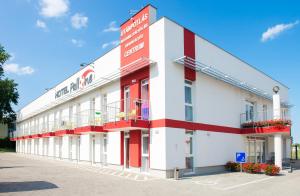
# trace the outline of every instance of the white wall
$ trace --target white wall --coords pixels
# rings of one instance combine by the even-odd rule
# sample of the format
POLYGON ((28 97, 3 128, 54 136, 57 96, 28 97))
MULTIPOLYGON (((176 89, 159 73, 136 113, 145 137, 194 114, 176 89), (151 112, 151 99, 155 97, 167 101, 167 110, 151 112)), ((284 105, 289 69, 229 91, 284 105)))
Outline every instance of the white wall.
POLYGON ((70 143, 69 139, 70 141, 70 136, 68 135, 64 135, 62 138, 62 158, 67 159, 69 159, 70 149, 70 143))
POLYGON ((156 63, 150 67, 149 92, 150 90, 150 119, 159 119, 164 118, 166 113, 165 108, 166 93, 165 90, 165 76, 166 74, 165 67, 165 22, 164 20, 160 20, 149 27, 149 38, 150 46, 149 51, 150 59, 155 61, 156 63))
POLYGON ((55 137, 50 137, 49 140, 49 145, 48 156, 49 156, 53 157, 54 155, 55 141, 55 137))
POLYGON ((84 135, 80 135, 80 160, 84 161, 88 161, 92 160, 90 158, 91 148, 90 150, 91 146, 91 138, 90 134, 82 134, 84 135))
MULTIPOLYGON (((26 106, 20 110, 18 118, 19 121, 23 119, 25 119, 31 116, 31 114, 39 109, 43 108, 46 104, 54 103, 54 101, 59 101, 59 103, 63 103, 65 101, 60 101, 58 100, 62 98, 68 96, 68 95, 62 97, 58 99, 55 99, 55 92, 66 86, 69 86, 71 82, 74 82, 78 76, 79 77, 88 68, 88 66, 84 68, 76 72, 76 73, 60 83, 52 89, 48 91, 26 106)), ((106 77, 116 71, 117 71, 120 66, 120 60, 119 56, 120 52, 120 48, 116 47, 109 52, 107 53, 103 56, 97 59, 92 63, 94 67, 95 74, 95 78, 94 82, 101 79, 102 77, 106 77)), ((76 94, 80 91, 75 91, 76 94)))
POLYGON ((202 131, 195 131, 194 134, 195 141, 194 142, 194 147, 195 167, 203 167, 210 166, 223 165, 227 163, 225 162, 231 161, 235 161, 235 153, 241 151, 245 151, 245 144, 243 136, 236 134, 231 134, 214 132, 202 131))
POLYGON ((196 59, 202 63, 213 67, 235 78, 245 82, 267 92, 271 95, 273 94, 272 89, 276 85, 280 86, 281 90, 280 91, 281 97, 284 101, 288 101, 288 88, 284 86, 280 83, 272 79, 261 72, 235 57, 218 47, 204 39, 198 36, 197 35, 195 40, 196 46, 196 59))
POLYGON ((166 169, 174 169, 175 167, 182 168, 180 169, 185 168, 185 143, 186 145, 185 131, 184 129, 170 128, 166 128, 166 169))
POLYGON ((166 106, 166 118, 169 118, 179 120, 185 120, 184 105, 184 67, 173 62, 175 59, 184 56, 184 41, 183 28, 179 26, 173 22, 167 19, 164 19, 165 23, 165 54, 166 62, 165 60, 166 77, 165 81, 166 85, 165 87, 166 99, 165 108, 166 106))
POLYGON ((115 164, 119 165, 120 163, 120 132, 110 132, 108 133, 107 134, 107 142, 108 140, 107 149, 107 163, 111 164, 115 164))
POLYGON ((38 138, 38 155, 43 155, 43 138, 38 138))
POLYGON ((97 163, 101 162, 101 159, 102 155, 101 157, 102 152, 103 140, 102 134, 96 134, 94 139, 95 139, 94 157, 94 161, 97 163))
POLYGON ((151 129, 150 130, 150 168, 152 169, 165 170, 166 168, 166 128, 153 128, 151 129))

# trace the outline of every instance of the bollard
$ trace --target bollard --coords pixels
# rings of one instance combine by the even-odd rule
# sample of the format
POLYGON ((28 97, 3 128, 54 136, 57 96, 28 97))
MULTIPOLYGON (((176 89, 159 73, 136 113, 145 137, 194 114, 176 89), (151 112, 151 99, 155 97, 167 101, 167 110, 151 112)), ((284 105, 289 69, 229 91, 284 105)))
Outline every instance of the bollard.
POLYGON ((175 167, 174 170, 174 178, 175 180, 179 180, 179 176, 180 178, 179 173, 179 168, 175 167))

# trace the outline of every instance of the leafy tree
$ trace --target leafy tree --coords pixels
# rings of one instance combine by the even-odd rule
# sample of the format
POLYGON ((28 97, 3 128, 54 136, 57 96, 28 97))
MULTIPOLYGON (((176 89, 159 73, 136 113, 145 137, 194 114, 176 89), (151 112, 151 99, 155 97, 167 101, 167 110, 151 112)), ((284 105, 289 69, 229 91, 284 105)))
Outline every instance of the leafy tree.
POLYGON ((14 80, 6 78, 4 74, 3 65, 10 57, 10 56, 6 51, 2 45, 0 43, 0 123, 8 124, 8 126, 12 126, 11 125, 16 119, 16 114, 13 109, 12 107, 13 103, 15 106, 18 102, 19 94, 17 89, 17 85, 14 81, 14 80))

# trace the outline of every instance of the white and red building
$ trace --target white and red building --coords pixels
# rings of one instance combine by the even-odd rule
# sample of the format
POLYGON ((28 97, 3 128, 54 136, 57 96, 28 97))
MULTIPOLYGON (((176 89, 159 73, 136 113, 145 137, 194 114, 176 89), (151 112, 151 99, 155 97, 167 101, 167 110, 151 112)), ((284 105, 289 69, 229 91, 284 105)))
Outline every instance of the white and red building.
POLYGON ((246 151, 249 162, 273 162, 280 166, 290 157, 290 134, 291 128, 289 119, 288 87, 277 81, 238 58, 166 17, 156 20, 156 9, 149 4, 121 25, 120 45, 100 57, 42 95, 19 111, 16 131, 17 153, 46 156, 65 160, 152 174, 172 178, 174 168, 179 168, 182 174, 199 174, 223 170, 223 165, 228 161, 234 161, 236 152, 246 151), (279 93, 274 95, 273 86, 280 87, 279 93))

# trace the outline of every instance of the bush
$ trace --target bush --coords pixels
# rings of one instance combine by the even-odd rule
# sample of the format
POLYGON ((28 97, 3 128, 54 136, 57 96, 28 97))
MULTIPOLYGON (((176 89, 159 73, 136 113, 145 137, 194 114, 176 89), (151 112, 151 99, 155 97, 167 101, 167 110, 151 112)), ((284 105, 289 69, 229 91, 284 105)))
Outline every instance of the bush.
POLYGON ((261 173, 262 171, 261 164, 257 163, 244 163, 242 166, 244 172, 251 173, 261 173))
POLYGON ((226 163, 225 168, 229 171, 235 172, 240 171, 240 164, 239 163, 235 163, 235 162, 230 161, 226 163))
POLYGON ((274 165, 267 165, 265 169, 265 174, 268 175, 272 176, 277 175, 279 174, 280 170, 280 168, 274 165))
POLYGON ((1 139, 0 140, 0 148, 2 148, 15 149, 15 143, 17 142, 13 141, 10 141, 8 137, 7 138, 1 139))

